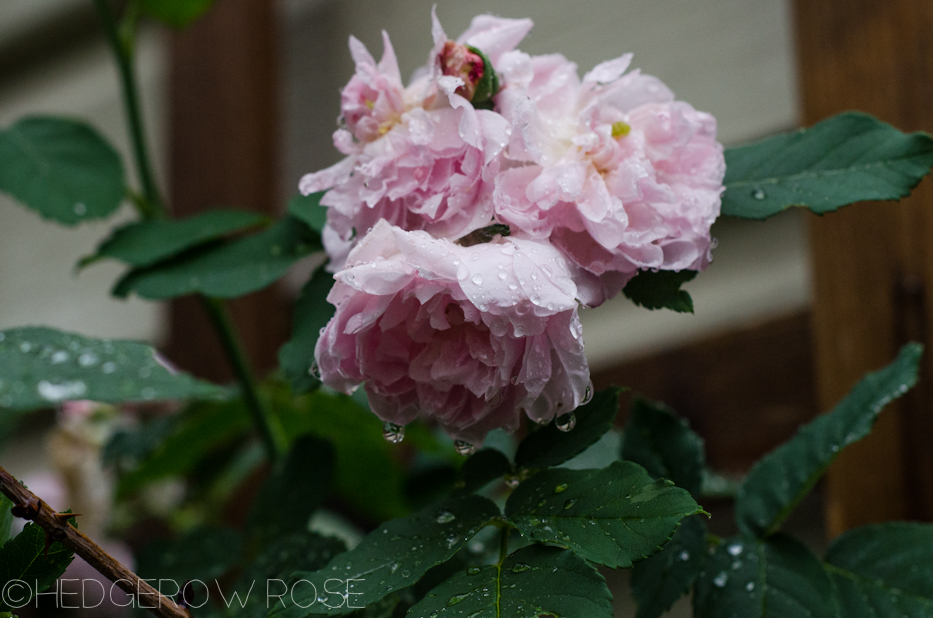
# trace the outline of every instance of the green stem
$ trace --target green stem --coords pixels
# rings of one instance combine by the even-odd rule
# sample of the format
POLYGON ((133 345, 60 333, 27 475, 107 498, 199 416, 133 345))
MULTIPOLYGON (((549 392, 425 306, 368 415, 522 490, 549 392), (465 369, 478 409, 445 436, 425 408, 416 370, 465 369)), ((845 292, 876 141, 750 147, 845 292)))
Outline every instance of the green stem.
POLYGON ((498 563, 500 570, 508 555, 508 543, 511 530, 511 526, 504 526, 500 528, 500 551, 498 563))
MULTIPOLYGON (((151 166, 139 100, 138 88, 133 65, 133 38, 135 34, 135 24, 128 24, 122 37, 115 17, 107 0, 94 0, 100 19, 117 62, 122 88, 122 93, 138 176, 142 186, 145 200, 136 204, 141 215, 146 219, 166 218, 165 209, 151 166)), ((136 20, 131 14, 131 19, 136 20)))
POLYGON ((217 298, 201 297, 213 325, 220 338, 222 346, 232 365, 237 378, 242 388, 244 400, 256 426, 259 430, 269 457, 273 462, 282 455, 281 445, 273 428, 273 419, 261 402, 256 384, 246 356, 223 301, 217 298))

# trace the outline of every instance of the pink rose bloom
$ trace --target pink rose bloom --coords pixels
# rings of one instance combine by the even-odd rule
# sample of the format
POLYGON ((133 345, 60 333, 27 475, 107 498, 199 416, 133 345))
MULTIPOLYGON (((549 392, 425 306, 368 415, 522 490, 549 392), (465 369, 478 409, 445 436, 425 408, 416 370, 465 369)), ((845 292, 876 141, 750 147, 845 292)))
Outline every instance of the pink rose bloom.
POLYGON ((725 165, 722 146, 716 141, 716 121, 711 115, 694 110, 689 104, 675 100, 670 90, 656 78, 633 71, 626 74, 631 54, 599 65, 579 80, 575 65, 560 55, 532 57, 513 50, 500 60, 500 78, 508 85, 500 91, 496 107, 513 125, 507 156, 517 163, 497 176, 494 198, 497 217, 517 231, 533 238, 547 238, 575 263, 602 278, 608 296, 616 294, 639 269, 700 270, 710 264, 710 227, 719 214, 725 165))
MULTIPOLYGON (((330 270, 340 271, 352 246, 382 219, 407 230, 425 230, 435 237, 457 239, 493 221, 492 192, 501 154, 509 139, 509 125, 497 112, 476 109, 457 91, 466 92, 464 78, 445 74, 440 60, 446 46, 451 64, 446 68, 461 71, 463 62, 474 65, 462 75, 482 76, 474 54, 461 53, 456 62, 450 54, 462 52, 462 45, 452 47, 434 16, 434 45, 428 63, 410 85, 403 88, 397 61, 388 36, 384 34, 384 54, 378 65, 360 41, 350 38, 350 46, 357 70, 342 93, 341 108, 344 127, 334 132, 335 147, 348 156, 333 167, 303 177, 299 187, 304 194, 328 190, 320 205, 329 207, 323 242, 331 259, 330 270)), ((492 63, 513 48, 531 27, 531 21, 481 17, 476 19, 461 41, 482 46, 492 63)))
POLYGON ((541 424, 586 402, 591 386, 577 310, 578 299, 590 292, 573 284, 572 267, 550 244, 506 237, 466 248, 421 231, 408 232, 382 221, 350 252, 347 267, 335 275, 336 282, 327 299, 338 308, 316 344, 315 357, 324 383, 347 394, 363 384, 372 409, 382 420, 403 426, 418 417, 435 419, 453 439, 480 444, 488 431, 498 428, 517 430, 522 412, 541 424))

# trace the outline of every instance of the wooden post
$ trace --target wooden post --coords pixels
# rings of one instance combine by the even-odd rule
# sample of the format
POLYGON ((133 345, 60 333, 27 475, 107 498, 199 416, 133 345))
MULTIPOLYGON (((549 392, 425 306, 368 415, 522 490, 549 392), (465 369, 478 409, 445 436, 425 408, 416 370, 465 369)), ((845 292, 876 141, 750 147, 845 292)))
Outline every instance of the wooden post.
MULTIPOLYGON (((274 0, 222 0, 189 29, 173 35, 171 46, 171 207, 177 216, 187 216, 217 207, 235 207, 251 209, 275 215, 282 211, 277 199, 278 51, 274 0)), ((195 298, 185 298, 172 302, 169 355, 180 366, 199 375, 216 380, 227 379, 232 375, 203 309, 195 298)), ((287 306, 275 287, 232 302, 232 313, 248 354, 260 372, 276 367, 276 352, 288 333, 287 306)))
MULTIPOLYGON (((919 387, 884 412, 871 438, 848 449, 830 470, 826 487, 827 527, 831 536, 858 525, 892 519, 933 519, 933 336, 930 327, 933 309, 933 183, 928 179, 907 199, 898 204, 858 204, 840 212, 810 219, 814 283, 813 334, 818 397, 823 410, 828 410, 866 372, 892 361, 900 344, 917 339, 927 345, 919 387)), ((926 0, 795 0, 795 16, 803 106, 803 122, 808 125, 848 108, 869 112, 905 131, 933 130, 933 2, 926 0)))

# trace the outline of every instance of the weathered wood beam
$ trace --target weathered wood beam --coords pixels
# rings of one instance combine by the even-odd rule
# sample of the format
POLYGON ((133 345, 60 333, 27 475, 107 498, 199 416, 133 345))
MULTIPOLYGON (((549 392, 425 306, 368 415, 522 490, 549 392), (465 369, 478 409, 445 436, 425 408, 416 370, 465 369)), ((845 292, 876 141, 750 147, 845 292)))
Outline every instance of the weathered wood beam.
MULTIPOLYGON (((933 184, 928 179, 906 200, 898 204, 862 204, 810 221, 814 283, 813 334, 818 397, 821 409, 827 410, 866 372, 890 362, 900 345, 911 339, 922 341, 932 352, 930 291, 933 287, 933 184)), ((933 3, 923 0, 795 0, 795 16, 804 124, 808 125, 846 109, 864 110, 906 131, 933 130, 933 3)), ((871 438, 848 449, 830 471, 826 488, 827 526, 831 536, 858 525, 892 519, 933 519, 933 387, 933 362, 928 351, 919 387, 882 416, 871 438)))

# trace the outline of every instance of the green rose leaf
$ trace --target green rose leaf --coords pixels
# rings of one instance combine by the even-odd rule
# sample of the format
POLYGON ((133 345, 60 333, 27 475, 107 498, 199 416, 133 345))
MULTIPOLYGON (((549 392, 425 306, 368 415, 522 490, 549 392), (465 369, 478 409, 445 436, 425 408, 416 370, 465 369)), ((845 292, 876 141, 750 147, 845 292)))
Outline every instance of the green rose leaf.
POLYGON ((144 12, 168 25, 178 29, 185 28, 208 11, 216 0, 139 0, 140 5, 144 12))
POLYGON ((698 499, 702 483, 705 460, 703 440, 689 428, 687 422, 663 404, 636 397, 633 402, 629 418, 626 425, 622 446, 621 458, 640 464, 654 478, 666 478, 690 492, 693 497, 698 499))
POLYGON ((704 516, 692 516, 684 519, 671 539, 660 552, 634 565, 631 581, 632 594, 638 606, 636 618, 658 618, 689 590, 706 563, 707 551, 707 544, 706 540, 707 528, 704 516))
POLYGON ((696 276, 697 272, 692 270, 670 271, 658 271, 642 270, 637 273, 635 277, 628 282, 623 290, 624 295, 637 305, 653 310, 664 308, 683 313, 693 313, 694 309, 692 299, 688 292, 680 289, 683 284, 690 281, 696 276))
POLYGON ((226 391, 220 387, 197 380, 186 374, 170 370, 158 358, 154 349, 144 343, 116 340, 99 340, 42 327, 29 327, 0 332, 0 410, 26 410, 50 407, 69 400, 90 400, 108 403, 195 398, 218 399, 225 396, 226 391))
POLYGON ((272 541, 264 547, 259 555, 251 560, 226 598, 231 598, 232 591, 238 593, 240 599, 247 599, 242 610, 238 604, 230 604, 236 618, 265 618, 269 610, 267 606, 267 593, 270 602, 281 594, 287 599, 287 594, 298 581, 296 572, 320 569, 336 556, 346 550, 343 542, 337 539, 323 536, 312 532, 287 534, 272 541))
POLYGON ((0 493, 0 545, 4 544, 10 537, 13 515, 12 517, 11 509, 13 505, 11 500, 4 495, 0 493))
POLYGON ((508 458, 498 450, 490 448, 486 448, 477 452, 465 461, 459 472, 460 479, 457 485, 461 491, 471 493, 480 489, 489 483, 500 478, 511 471, 512 466, 508 458))
POLYGON ((144 460, 160 447, 163 441, 175 432, 184 415, 167 415, 150 420, 137 427, 118 429, 104 447, 101 457, 102 462, 105 466, 116 465, 122 468, 127 468, 144 460))
POLYGON ((804 206, 817 213, 825 213, 858 201, 899 199, 908 195, 933 166, 933 138, 923 133, 904 134, 895 128, 863 113, 847 112, 823 121, 813 127, 770 138, 755 144, 726 150, 725 192, 722 203, 722 214, 753 219, 764 219, 792 206, 804 206))
POLYGON ((672 486, 668 481, 655 481, 637 464, 619 461, 602 470, 548 469, 521 483, 508 500, 505 514, 524 536, 535 541, 551 543, 569 548, 589 560, 606 566, 628 568, 635 562, 656 553, 668 541, 683 518, 703 512, 686 490, 672 486))
POLYGON ((155 448, 150 450, 139 462, 120 477, 117 486, 117 498, 123 498, 133 493, 149 483, 174 476, 180 476, 192 470, 211 453, 244 435, 252 428, 251 418, 242 399, 223 402, 199 402, 191 405, 179 415, 180 419, 174 424, 170 432, 166 432, 155 448))
MULTIPOLYGON (((320 603, 314 605, 313 613, 331 615, 344 614, 379 601, 391 593, 413 585, 431 568, 448 561, 470 538, 500 515, 498 508, 488 499, 478 496, 468 496, 447 500, 407 517, 387 522, 371 533, 353 550, 336 556, 325 568, 315 572, 301 573, 300 577, 312 583, 315 587, 303 585, 295 589, 293 597, 283 598, 270 615, 280 617, 304 616, 313 612, 298 606, 309 606, 321 597, 320 603), (344 598, 335 592, 340 586, 326 589, 327 579, 338 578, 342 581, 357 580, 349 584, 350 596, 344 598)), ((343 584, 344 593, 348 584, 343 584)))
POLYGON ((730 618, 736 616, 744 618, 797 618, 801 616, 812 618, 836 618, 832 584, 818 559, 804 546, 792 538, 780 534, 763 541, 742 536, 734 537, 721 544, 709 559, 696 585, 694 600, 694 611, 696 618, 730 618))
MULTIPOLYGON (((164 579, 174 581, 180 586, 186 581, 196 579, 206 582, 222 576, 239 563, 242 557, 243 541, 241 534, 232 528, 207 526, 196 528, 171 540, 157 540, 146 545, 138 554, 136 568, 140 576, 151 579, 164 579)), ((173 594, 170 589, 166 594, 173 594)))
POLYGON ((116 296, 124 298, 133 292, 144 298, 160 300, 198 293, 211 297, 234 298, 265 288, 281 278, 295 262, 321 248, 319 237, 302 222, 292 217, 286 217, 260 233, 218 245, 204 246, 146 268, 133 269, 119 281, 112 292, 116 296))
POLYGON ((519 445, 515 458, 516 465, 526 468, 542 468, 559 465, 581 453, 596 442, 611 429, 618 412, 620 388, 609 388, 595 394, 591 402, 575 410, 576 424, 571 432, 560 431, 554 423, 533 432, 519 445))
POLYGON ((826 567, 836 587, 836 597, 842 616, 856 618, 873 618, 877 616, 891 616, 917 618, 933 615, 933 525, 920 523, 892 522, 861 527, 843 534, 830 544, 826 558, 826 567))
POLYGON ((294 442, 288 455, 276 468, 263 485, 253 505, 248 522, 248 527, 255 537, 266 540, 291 533, 306 531, 310 517, 327 496, 333 475, 334 465, 334 449, 328 441, 306 435, 299 438, 294 442))
POLYGON ((437 587, 409 610, 407 617, 412 618, 432 617, 445 618, 468 616, 475 618, 558 616, 565 618, 612 618, 612 597, 601 574, 590 564, 572 552, 553 547, 532 545, 512 553, 501 566, 471 567, 458 573, 437 587))
POLYGON ((905 393, 915 384, 923 347, 917 343, 904 345, 895 361, 881 370, 866 375, 830 413, 823 415, 800 429, 794 437, 757 462, 740 487, 736 499, 736 519, 740 530, 751 536, 765 537, 776 531, 845 447, 860 440, 869 434, 879 414, 885 405, 905 393))
POLYGON ((318 269, 304 286, 294 306, 292 338, 280 349, 278 357, 281 368, 295 393, 311 392, 320 386, 320 380, 311 372, 314 361, 314 351, 320 332, 334 315, 335 307, 326 301, 326 297, 334 282, 332 274, 322 269, 318 269))
POLYGON ((123 165, 117 152, 89 125, 74 120, 50 117, 26 117, 4 130, 0 130, 0 190, 7 193, 45 218, 68 225, 75 225, 84 221, 105 218, 111 214, 120 206, 126 191, 123 165))
POLYGON ((145 267, 178 255, 187 250, 210 241, 268 222, 268 218, 258 213, 232 210, 214 210, 182 220, 157 220, 132 223, 117 229, 99 247, 95 254, 82 259, 78 266, 83 266, 105 258, 115 259, 134 267, 145 267))
POLYGON ((296 195, 288 203, 287 210, 289 214, 301 220, 318 233, 322 233, 326 223, 326 219, 327 207, 320 205, 321 199, 326 192, 319 192, 308 195, 296 195))
MULTIPOLYGON (((43 529, 34 523, 28 523, 20 534, 6 541, 0 548, 0 589, 6 592, 0 600, 0 609, 14 609, 27 605, 35 594, 47 590, 64 572, 73 559, 72 551, 60 543, 52 542, 46 555, 46 535, 43 529), (8 588, 7 583, 15 581, 28 582, 28 587, 13 583, 8 588)), ((70 518, 69 522, 75 526, 75 518, 70 518)))

